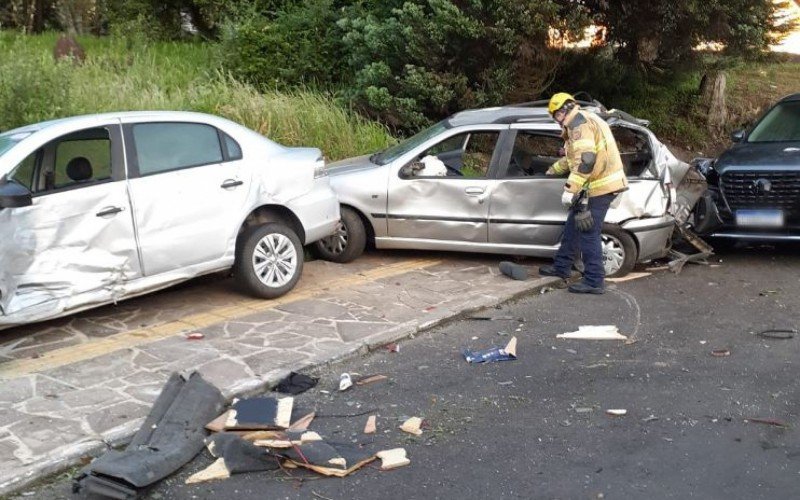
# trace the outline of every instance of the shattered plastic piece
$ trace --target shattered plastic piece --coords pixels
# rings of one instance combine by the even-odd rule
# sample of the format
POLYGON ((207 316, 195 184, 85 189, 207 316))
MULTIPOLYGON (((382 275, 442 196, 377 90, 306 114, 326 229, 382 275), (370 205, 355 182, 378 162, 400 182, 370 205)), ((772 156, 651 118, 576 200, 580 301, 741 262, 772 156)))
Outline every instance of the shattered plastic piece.
POLYGON ((212 432, 221 432, 225 430, 225 423, 230 415, 230 410, 226 410, 226 411, 207 424, 206 424, 205 428, 212 432))
POLYGON ((342 373, 340 377, 339 390, 340 391, 344 391, 348 389, 353 385, 351 377, 348 373, 342 373))
POLYGON ((296 446, 280 453, 299 466, 312 470, 320 474, 328 476, 344 477, 374 460, 375 456, 356 446, 344 444, 330 444, 324 441, 316 441, 296 446))
POLYGON ((508 261, 503 261, 499 263, 499 269, 501 273, 509 277, 514 280, 518 280, 520 281, 527 280, 529 275, 528 271, 525 267, 515 263, 508 261))
POLYGON ((74 480, 73 491, 99 495, 119 499, 133 498, 144 488, 168 476, 190 461, 203 449, 206 432, 204 426, 223 410, 224 398, 218 389, 204 380, 199 373, 194 373, 185 378, 175 372, 165 385, 144 422, 124 451, 110 450, 81 470, 74 480))
POLYGON ((205 338, 204 334, 196 332, 195 333, 191 333, 187 335, 186 334, 186 339, 189 340, 200 340, 205 338))
POLYGON ((407 457, 407 451, 403 448, 398 448, 394 449, 381 451, 376 454, 377 458, 381 459, 381 470, 390 470, 409 465, 410 461, 407 457))
POLYGON ((363 432, 365 433, 363 434, 374 434, 376 431, 376 416, 374 415, 370 415, 372 416, 369 416, 363 432))
POLYGON ((623 416, 627 414, 627 410, 625 409, 607 409, 605 413, 611 416, 623 416))
POLYGON ((362 377, 356 381, 356 385, 361 386, 381 381, 388 380, 387 376, 380 374, 369 376, 362 377))
POLYGON ((260 397, 234 401, 225 424, 226 430, 236 429, 253 430, 287 429, 290 425, 294 397, 288 397, 279 399, 268 397, 260 397))
POLYGON ((419 417, 411 417, 404 422, 400 427, 402 431, 418 436, 422 434, 421 426, 422 424, 422 419, 419 417))
POLYGON ((565 333, 556 335, 557 338, 591 340, 627 340, 627 337, 619 333, 617 326, 611 325, 605 325, 601 326, 580 326, 578 331, 565 333))
POLYGON ((230 477, 231 473, 226 466, 224 458, 219 458, 205 469, 202 470, 188 477, 185 482, 187 484, 195 484, 217 480, 226 479, 230 477))
POLYGON ((509 341, 507 345, 503 348, 496 347, 483 351, 472 351, 468 349, 464 350, 463 354, 467 362, 472 363, 479 363, 499 361, 508 361, 517 359, 516 352, 517 337, 513 336, 509 341))
POLYGON ((319 379, 295 372, 291 372, 287 377, 280 381, 274 389, 277 392, 285 394, 296 395, 300 394, 316 386, 319 380, 319 379))
POLYGON ((191 476, 186 480, 186 484, 191 484, 229 478, 233 474, 240 473, 266 471, 279 469, 279 465, 277 457, 264 448, 260 448, 236 435, 231 433, 218 433, 205 441, 210 452, 217 460, 207 468, 191 476))
POLYGON ((291 425, 287 430, 298 431, 302 431, 306 430, 317 414, 314 412, 312 412, 302 417, 293 423, 291 425))

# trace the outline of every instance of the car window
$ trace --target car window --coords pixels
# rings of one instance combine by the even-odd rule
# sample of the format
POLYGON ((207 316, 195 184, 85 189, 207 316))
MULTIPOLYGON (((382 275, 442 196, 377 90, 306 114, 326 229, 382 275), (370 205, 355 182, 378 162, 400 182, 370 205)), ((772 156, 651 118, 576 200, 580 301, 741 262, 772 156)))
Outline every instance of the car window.
POLYGON ((640 177, 651 164, 653 160, 653 156, 648 137, 642 132, 621 126, 614 126, 611 129, 619 150, 625 173, 627 177, 640 177))
POLYGON ((209 125, 185 123, 149 123, 133 125, 133 135, 139 170, 140 175, 148 175, 180 169, 217 163, 221 163, 223 159, 221 146, 217 129, 209 125))
POLYGON ((518 130, 509 162, 509 167, 504 177, 520 177, 540 175, 544 175, 548 168, 563 155, 564 140, 560 137, 523 130, 518 130))
POLYGON ((432 146, 419 155, 418 160, 410 164, 411 169, 401 169, 401 177, 435 177, 439 176, 477 178, 482 178, 487 176, 491 162, 500 133, 496 131, 471 131, 452 136, 432 146))
POLYGON ((55 150, 54 189, 60 188, 79 183, 111 179, 111 142, 107 130, 101 129, 105 137, 86 139, 66 139, 57 143, 55 150))
POLYGON ((16 180, 30 189, 34 193, 43 193, 64 188, 87 185, 111 179, 112 149, 111 135, 105 126, 71 133, 52 141, 30 155, 15 168, 13 175, 16 180))
POLYGON ((237 160, 242 159, 242 152, 241 148, 237 142, 232 138, 226 134, 223 134, 227 152, 228 155, 227 160, 237 160))
POLYGON ((749 135, 748 142, 754 143, 765 142, 777 142, 800 141, 800 101, 792 101, 779 104, 772 109, 758 124, 749 135))
POLYGON ((36 162, 40 151, 37 152, 33 153, 26 158, 10 172, 9 178, 24 186, 32 192, 33 190, 33 181, 35 172, 36 162))

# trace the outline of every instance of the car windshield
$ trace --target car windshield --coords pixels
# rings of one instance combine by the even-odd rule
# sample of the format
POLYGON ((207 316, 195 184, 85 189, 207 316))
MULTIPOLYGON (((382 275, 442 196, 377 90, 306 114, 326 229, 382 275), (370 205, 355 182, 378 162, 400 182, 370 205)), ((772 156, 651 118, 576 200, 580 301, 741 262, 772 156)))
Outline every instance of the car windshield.
POLYGON ((800 101, 791 101, 779 104, 772 109, 758 124, 749 135, 748 142, 753 143, 777 142, 800 141, 800 101))
POLYGON ((10 150, 17 144, 18 140, 14 140, 13 136, 0 136, 0 156, 3 156, 6 152, 10 150))
POLYGON ((444 121, 436 124, 397 144, 383 151, 372 156, 370 159, 373 163, 380 165, 384 165, 389 163, 412 150, 432 138, 444 132, 448 127, 444 121))

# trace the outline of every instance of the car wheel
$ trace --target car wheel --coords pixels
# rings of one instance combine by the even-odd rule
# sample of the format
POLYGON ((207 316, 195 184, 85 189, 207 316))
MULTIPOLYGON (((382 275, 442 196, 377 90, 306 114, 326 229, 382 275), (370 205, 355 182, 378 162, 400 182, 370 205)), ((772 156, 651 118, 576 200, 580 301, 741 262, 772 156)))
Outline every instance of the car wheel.
POLYGON ((339 263, 346 263, 355 259, 361 255, 365 249, 367 236, 364 224, 360 216, 353 210, 346 207, 342 207, 341 212, 341 220, 334 235, 322 239, 316 242, 316 248, 320 257, 326 260, 339 263))
POLYGON ((637 261, 638 253, 636 244, 632 236, 627 232, 617 226, 604 224, 601 236, 603 256, 603 261, 606 277, 611 278, 625 276, 633 269, 637 261))
POLYGON ((303 249, 298 236, 288 227, 279 223, 269 223, 249 229, 243 237, 237 251, 234 268, 234 274, 241 287, 252 295, 269 299, 281 296, 293 289, 301 275, 304 261, 303 249))

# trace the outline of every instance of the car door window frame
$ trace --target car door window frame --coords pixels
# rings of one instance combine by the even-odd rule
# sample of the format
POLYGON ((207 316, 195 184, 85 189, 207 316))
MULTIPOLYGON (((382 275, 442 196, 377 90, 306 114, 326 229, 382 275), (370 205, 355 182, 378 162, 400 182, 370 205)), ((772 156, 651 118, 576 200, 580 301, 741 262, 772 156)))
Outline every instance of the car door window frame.
POLYGON ((542 179, 553 178, 542 175, 506 176, 510 168, 511 163, 511 159, 519 132, 528 133, 532 135, 538 135, 556 138, 561 138, 561 134, 560 130, 553 130, 549 129, 525 127, 525 128, 515 127, 510 129, 506 135, 506 140, 503 146, 503 153, 500 159, 500 165, 497 172, 497 178, 502 180, 511 179, 542 179))
POLYGON ((216 126, 208 123, 202 122, 175 120, 167 120, 165 121, 146 121, 125 123, 122 125, 123 135, 125 139, 125 148, 128 165, 128 175, 129 179, 144 177, 198 168, 213 165, 221 165, 241 160, 244 153, 239 142, 216 126), (193 165, 179 167, 142 174, 140 170, 135 138, 133 133, 134 127, 141 125, 166 125, 164 124, 195 125, 209 127, 215 130, 221 154, 221 161, 216 161, 193 165), (231 156, 226 143, 226 136, 236 143, 242 153, 239 157, 231 156))
POLYGON ((35 150, 32 154, 37 155, 32 191, 32 198, 84 188, 100 185, 125 179, 125 163, 123 149, 122 133, 118 124, 109 124, 83 128, 72 131, 49 141, 35 150), (111 164, 110 174, 108 178, 75 183, 56 188, 48 189, 44 183, 43 169, 49 161, 55 168, 55 153, 57 145, 65 138, 83 131, 102 128, 107 130, 109 136, 111 164))
POLYGON ((508 125, 485 124, 447 129, 444 133, 430 139, 417 148, 399 158, 393 172, 401 181, 411 181, 421 179, 435 179, 469 181, 495 179, 498 170, 504 146, 505 137, 509 129, 508 125), (486 176, 478 177, 448 176, 441 177, 433 176, 408 177, 401 175, 401 171, 406 165, 419 160, 421 155, 434 146, 448 140, 457 135, 468 133, 497 133, 498 137, 489 165, 486 176))

